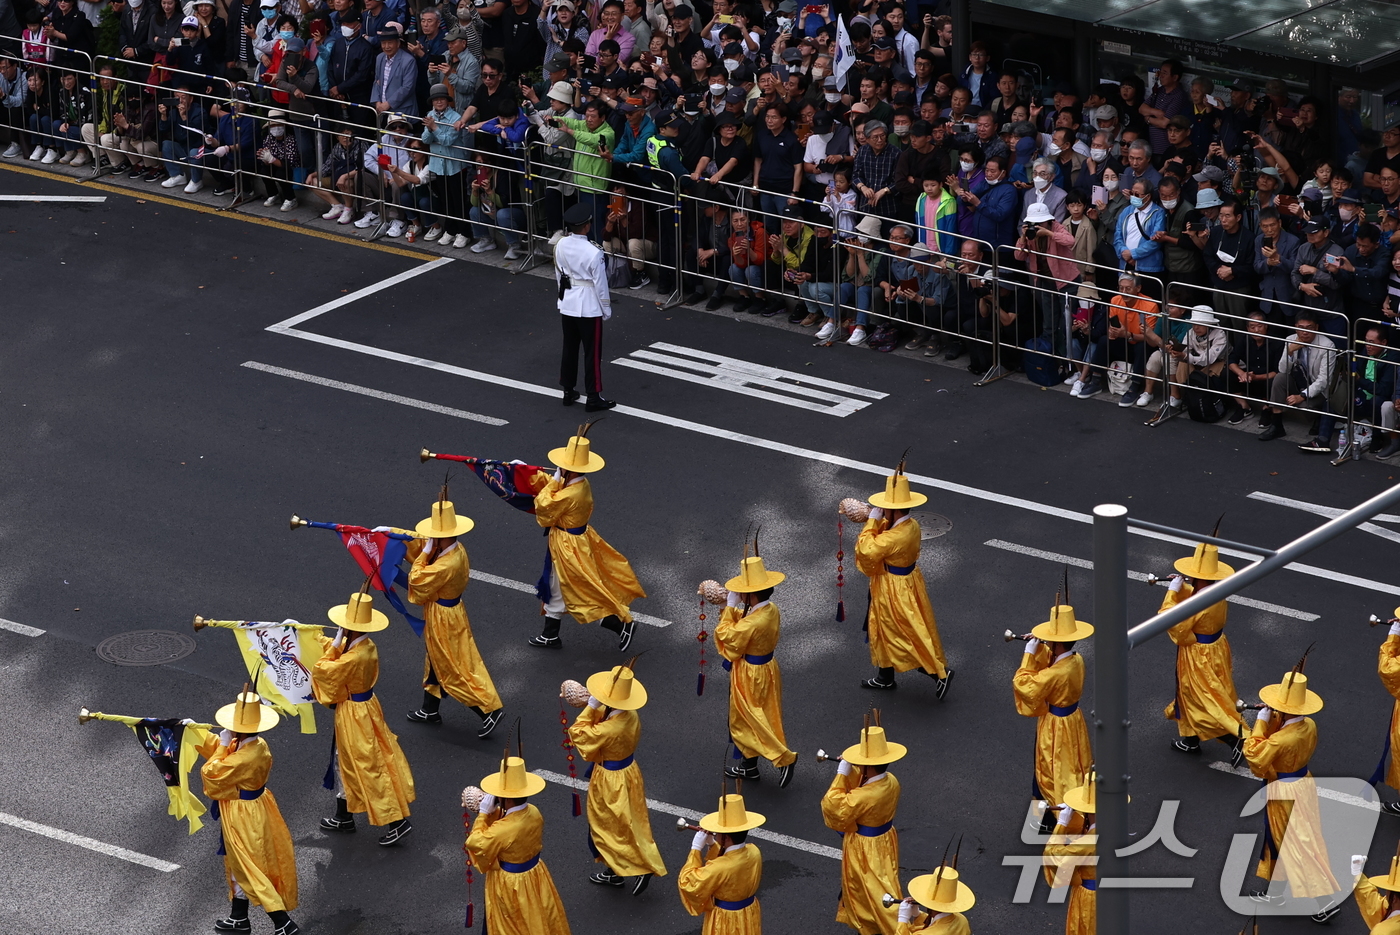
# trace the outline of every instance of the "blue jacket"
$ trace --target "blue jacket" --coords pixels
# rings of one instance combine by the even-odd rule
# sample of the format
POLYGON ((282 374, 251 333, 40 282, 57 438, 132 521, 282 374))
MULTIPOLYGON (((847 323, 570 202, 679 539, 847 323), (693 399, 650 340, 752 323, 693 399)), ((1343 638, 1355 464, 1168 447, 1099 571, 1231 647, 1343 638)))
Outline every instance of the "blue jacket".
POLYGON ((633 133, 630 122, 625 122, 613 152, 613 163, 646 164, 646 141, 657 134, 656 126, 649 116, 644 116, 637 133, 633 133))
MULTIPOLYGON (((1165 267, 1163 247, 1161 243, 1151 240, 1152 235, 1165 229, 1165 211, 1154 202, 1150 207, 1146 219, 1142 224, 1141 240, 1132 254, 1137 271, 1150 273, 1163 271, 1165 267)), ((1126 246, 1125 236, 1129 225, 1137 226, 1138 211, 1130 207, 1121 213, 1114 239, 1115 253, 1121 269, 1126 266, 1121 255, 1126 246)))
POLYGON ((429 145, 430 155, 428 168, 434 173, 441 176, 453 176, 461 171, 466 152, 458 145, 462 135, 453 125, 462 115, 450 107, 440 115, 433 111, 432 116, 436 122, 434 131, 424 128, 421 135, 421 141, 429 145), (444 155, 456 158, 443 159, 444 155))
POLYGON ((212 133, 222 145, 239 150, 237 154, 230 152, 227 158, 242 160, 241 164, 247 168, 253 168, 251 163, 256 139, 256 120, 248 114, 226 114, 218 118, 217 126, 212 133))
POLYGON ((361 35, 350 40, 341 37, 336 40, 330 56, 328 81, 331 88, 337 88, 351 103, 368 104, 373 80, 372 72, 377 52, 361 35))
POLYGON ((980 204, 972 213, 973 223, 972 236, 989 243, 995 248, 1013 244, 1017 238, 1016 229, 1019 216, 1020 195, 1017 189, 1008 181, 1003 180, 999 185, 989 185, 984 179, 972 187, 972 191, 980 200, 980 204))
POLYGON ((369 103, 388 102, 391 111, 418 117, 418 103, 415 89, 418 76, 417 60, 412 54, 401 48, 391 61, 382 52, 377 55, 373 67, 373 83, 369 103), (390 69, 387 84, 383 81, 386 64, 390 69))
MULTIPOLYGON (((973 94, 970 111, 975 112, 977 110, 990 108, 993 102, 1001 96, 997 87, 1000 76, 989 67, 982 75, 977 92, 973 94)), ((972 65, 968 64, 965 68, 958 80, 958 85, 972 91, 970 80, 972 73, 972 65)))
MULTIPOLYGON (((1266 313, 1272 311, 1272 303, 1266 300, 1293 301, 1295 296, 1291 275, 1296 263, 1296 254, 1302 242, 1298 237, 1282 229, 1276 244, 1279 254, 1278 266, 1269 266, 1262 253, 1263 233, 1257 234, 1254 241, 1254 268, 1259 277, 1259 295, 1262 301, 1260 306, 1266 313)), ((1290 308, 1284 313, 1290 319, 1294 310, 1290 308)))

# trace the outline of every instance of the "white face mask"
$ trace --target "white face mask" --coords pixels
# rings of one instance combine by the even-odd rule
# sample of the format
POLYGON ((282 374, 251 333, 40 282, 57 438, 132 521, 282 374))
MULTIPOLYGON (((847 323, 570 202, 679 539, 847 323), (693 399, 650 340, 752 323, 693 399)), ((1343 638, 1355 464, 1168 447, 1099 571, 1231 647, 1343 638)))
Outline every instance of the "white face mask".
POLYGON ((1167 210, 1172 210, 1178 205, 1178 199, 1162 199, 1161 202, 1162 207, 1167 210))
POLYGON ((728 86, 724 84, 710 84, 709 87, 711 94, 718 96, 724 94, 728 86))
POLYGON ((1110 192, 1117 190, 1119 186, 1119 180, 1115 179, 1103 179, 1103 187, 1110 192))
POLYGON ((723 64, 726 70, 731 73, 737 71, 741 64, 740 60, 729 59, 725 59, 723 64))
POLYGON ((986 178, 985 181, 990 186, 994 186, 999 184, 1004 180, 1000 178, 994 179, 986 178))
POLYGON ((1356 210, 1353 206, 1347 205, 1339 205, 1338 210, 1340 218, 1345 221, 1350 221, 1356 216, 1356 210))
POLYGON ((1090 150, 1090 158, 1096 163, 1106 161, 1108 154, 1107 150, 1095 148, 1090 150))
POLYGON ((285 134, 285 127, 277 126, 269 129, 270 136, 282 138, 285 134))
POLYGON ((1044 191, 1050 186, 1050 180, 1037 176, 1033 180, 1034 188, 1038 191, 1044 191))
POLYGON ((959 166, 962 171, 969 174, 976 170, 976 162, 969 160, 960 160, 959 166))
POLYGON ((903 137, 908 135, 910 131, 910 126, 906 125, 897 125, 893 127, 894 133, 898 136, 903 137))
POLYGON ((1058 145, 1052 142, 1047 146, 1047 155, 1052 158, 1059 155, 1062 151, 1058 145))
POLYGON ((342 36, 348 39, 354 37, 355 33, 354 27, 346 25, 341 25, 340 30, 342 36))
POLYGON ((840 103, 842 99, 842 95, 838 92, 827 92, 823 95, 827 103, 840 103))
POLYGON ((811 70, 811 78, 814 80, 822 78, 826 75, 826 69, 819 66, 814 66, 811 70))

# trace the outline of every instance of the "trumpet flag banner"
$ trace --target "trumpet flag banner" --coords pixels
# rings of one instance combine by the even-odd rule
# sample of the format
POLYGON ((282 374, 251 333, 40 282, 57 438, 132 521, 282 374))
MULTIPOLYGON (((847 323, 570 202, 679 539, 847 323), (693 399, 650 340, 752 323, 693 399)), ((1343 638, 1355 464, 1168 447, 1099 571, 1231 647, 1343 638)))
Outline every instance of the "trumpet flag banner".
POLYGON ((288 619, 279 624, 249 621, 232 628, 253 684, 253 690, 285 716, 300 716, 302 733, 316 733, 314 696, 310 671, 323 652, 315 630, 299 629, 297 621, 288 619))
POLYGON ((188 824, 188 834, 194 834, 204 825, 199 816, 206 814, 206 808, 189 787, 189 775, 198 756, 197 748, 208 738, 207 725, 186 723, 181 719, 142 718, 100 714, 93 716, 125 724, 131 728, 162 778, 169 798, 168 814, 188 824))
POLYGON ((455 461, 466 464, 488 488, 512 507, 531 514, 535 512, 534 497, 548 482, 548 471, 541 467, 524 463, 517 460, 507 461, 495 460, 459 455, 437 453, 431 455, 433 459, 455 461))
POLYGON ((338 534, 347 550, 365 575, 370 577, 372 586, 384 594, 387 601, 410 625, 420 639, 425 625, 422 618, 410 612, 402 598, 395 589, 395 585, 407 588, 407 576, 399 566, 406 556, 407 544, 415 536, 384 530, 378 531, 361 526, 306 521, 306 525, 333 530, 338 534))

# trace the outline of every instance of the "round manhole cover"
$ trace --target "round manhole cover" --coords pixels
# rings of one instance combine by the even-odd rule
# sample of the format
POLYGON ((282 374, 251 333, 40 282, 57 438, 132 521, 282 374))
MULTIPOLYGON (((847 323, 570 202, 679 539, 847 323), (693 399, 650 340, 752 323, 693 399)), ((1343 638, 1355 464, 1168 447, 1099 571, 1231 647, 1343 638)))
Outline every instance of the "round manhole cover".
POLYGON ((109 663, 125 666, 150 666, 173 662, 192 654, 196 648, 196 641, 191 637, 181 633, 163 630, 139 630, 114 635, 101 642, 95 649, 98 657, 109 663))
POLYGON ((951 530, 953 524, 947 517, 937 513, 916 511, 910 515, 920 524, 921 534, 921 541, 941 537, 951 530))

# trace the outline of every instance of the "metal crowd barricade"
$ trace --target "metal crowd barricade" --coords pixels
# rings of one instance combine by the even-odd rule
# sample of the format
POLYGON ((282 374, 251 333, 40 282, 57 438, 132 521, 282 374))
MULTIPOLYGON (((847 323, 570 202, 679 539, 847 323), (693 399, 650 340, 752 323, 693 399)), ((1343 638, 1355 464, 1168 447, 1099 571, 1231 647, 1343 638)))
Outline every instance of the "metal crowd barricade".
MULTIPOLYGON (((36 68, 42 69, 45 81, 51 86, 51 106, 47 114, 32 112, 22 105, 20 109, 24 116, 23 126, 17 129, 33 141, 46 137, 53 145, 44 147, 62 152, 72 144, 77 151, 91 150, 81 133, 85 124, 78 125, 79 136, 75 140, 59 130, 60 123, 65 115, 55 110, 59 105, 62 76, 70 74, 76 77, 75 90, 79 94, 91 91, 93 69, 91 56, 84 52, 45 42, 28 42, 27 45, 35 45, 54 50, 56 54, 77 56, 86 61, 87 68, 60 65, 48 62, 38 63, 17 59, 26 77, 36 68), (46 119, 50 127, 47 131, 42 129, 46 119), (35 121, 35 128, 31 129, 31 116, 35 121)), ((0 39, 14 38, 0 35, 0 39)), ((17 43, 23 42, 16 38, 17 43)))
MULTIPOLYGON (((1381 432, 1393 439, 1397 439, 1395 401, 1400 395, 1400 360, 1374 356, 1368 351, 1366 336, 1371 329, 1377 329, 1389 342, 1389 336, 1396 333, 1395 323, 1381 319, 1359 317, 1353 320, 1350 350, 1351 366, 1337 390, 1346 392, 1347 415, 1346 428, 1348 445, 1338 445, 1338 456, 1332 463, 1338 465, 1348 460, 1360 460, 1364 452, 1357 440, 1357 429, 1363 426, 1373 437, 1381 432), (1383 376, 1382 368, 1389 368, 1392 379, 1389 399, 1376 398, 1374 384, 1370 392, 1372 398, 1366 409, 1358 410, 1358 388, 1353 381, 1356 375, 1363 374, 1372 363, 1377 367, 1377 376, 1383 376)), ((1338 400, 1334 393, 1333 402, 1338 400)))

